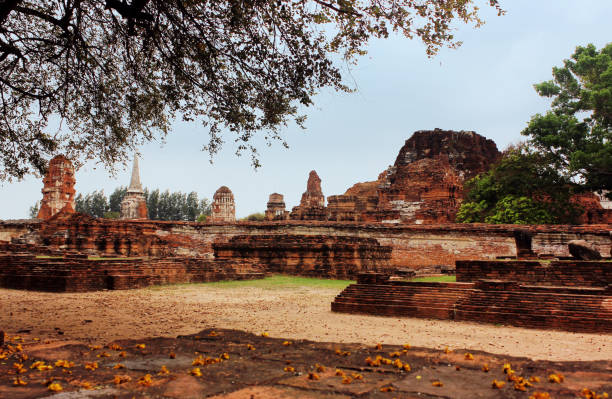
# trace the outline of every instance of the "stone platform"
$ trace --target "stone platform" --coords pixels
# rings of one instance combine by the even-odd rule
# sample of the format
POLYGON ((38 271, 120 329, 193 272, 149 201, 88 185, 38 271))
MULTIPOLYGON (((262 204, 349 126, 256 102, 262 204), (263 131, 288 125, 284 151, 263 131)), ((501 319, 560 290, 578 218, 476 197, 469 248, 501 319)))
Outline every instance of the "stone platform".
POLYGON ((349 286, 335 298, 331 305, 331 311, 391 316, 431 318, 492 323, 531 328, 550 329, 594 333, 612 333, 612 285, 601 287, 549 286, 498 280, 479 280, 475 282, 440 283, 427 283, 392 281, 386 281, 383 277, 367 275, 359 275, 358 283, 349 286))
POLYGON ((92 346, 79 341, 57 342, 40 342, 29 336, 7 337, 6 345, 0 352, 4 359, 0 364, 0 397, 13 399, 48 398, 158 398, 177 399, 209 397, 220 399, 359 398, 402 399, 431 398, 513 398, 558 399, 582 397, 597 398, 612 390, 612 361, 580 362, 558 362, 536 361, 456 348, 441 350, 392 345, 369 346, 345 343, 321 343, 309 341, 290 341, 280 338, 270 338, 233 330, 214 330, 208 329, 194 335, 165 338, 117 341, 104 346, 92 346))
POLYGON ((260 278, 264 275, 256 272, 238 271, 225 262, 204 258, 183 257, 147 258, 90 258, 86 255, 40 256, 29 253, 0 253, 0 287, 55 292, 83 292, 107 289, 131 289, 163 284, 190 283, 260 278))

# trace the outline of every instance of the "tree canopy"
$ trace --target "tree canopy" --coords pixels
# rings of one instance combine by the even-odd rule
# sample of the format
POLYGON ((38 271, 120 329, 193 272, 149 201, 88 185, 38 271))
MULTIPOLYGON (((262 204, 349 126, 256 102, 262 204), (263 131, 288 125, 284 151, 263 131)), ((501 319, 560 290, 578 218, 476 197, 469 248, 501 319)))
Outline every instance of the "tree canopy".
MULTIPOLYGON (((212 157, 226 139, 220 134, 226 130, 237 144, 238 151, 251 150, 254 166, 258 165, 257 153, 252 141, 253 135, 261 131, 267 142, 279 140, 285 144, 280 129, 293 119, 300 125, 304 119, 297 108, 311 105, 313 97, 323 86, 345 91, 340 68, 342 62, 353 61, 362 54, 370 38, 385 38, 392 31, 423 41, 428 54, 433 55, 443 46, 455 47, 460 44, 452 35, 454 21, 481 25, 476 0, 421 1, 405 0, 240 0, 216 1, 161 0, 0 0, 0 164, 0 178, 21 177, 28 173, 45 171, 47 157, 62 151, 74 161, 97 159, 110 168, 143 142, 167 135, 174 117, 205 123, 209 134, 202 144, 212 157)), ((502 14, 498 0, 481 0, 502 14)))
POLYGON ((606 190, 612 199, 612 42, 599 50, 592 43, 585 47, 577 47, 570 59, 564 60, 564 67, 553 67, 553 80, 534 85, 536 90, 542 96, 553 98, 552 109, 543 115, 535 114, 522 134, 528 136, 530 144, 547 155, 554 166, 567 177, 578 183, 583 190, 596 191, 606 190))
MULTIPOLYGON (((162 192, 158 189, 150 191, 145 188, 144 193, 148 211, 148 219, 155 220, 192 221, 199 220, 201 216, 208 216, 211 212, 211 205, 208 199, 205 198, 199 199, 196 192, 185 193, 166 190, 162 192)), ((80 193, 75 197, 75 211, 85 213, 98 218, 118 218, 121 210, 120 204, 127 192, 127 188, 124 186, 116 188, 107 198, 103 190, 90 192, 84 195, 80 193)), ((34 218, 32 209, 38 206, 37 202, 30 210, 30 216, 34 218)))
POLYGON ((528 142, 507 150, 502 159, 489 171, 479 175, 466 183, 466 198, 457 215, 457 222, 474 222, 531 224, 554 223, 575 223, 583 211, 573 196, 585 192, 607 192, 607 196, 612 198, 612 42, 599 51, 591 44, 585 47, 577 47, 570 60, 564 60, 564 67, 553 67, 553 80, 534 85, 539 95, 552 98, 551 109, 543 115, 535 114, 521 134, 528 136, 528 142))

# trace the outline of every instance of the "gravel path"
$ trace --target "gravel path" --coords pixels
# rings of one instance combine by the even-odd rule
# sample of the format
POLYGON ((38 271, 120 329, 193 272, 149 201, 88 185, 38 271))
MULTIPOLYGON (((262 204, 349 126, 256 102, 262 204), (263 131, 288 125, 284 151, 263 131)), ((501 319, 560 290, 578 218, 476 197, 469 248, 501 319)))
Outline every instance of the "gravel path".
POLYGON ((575 333, 527 329, 494 325, 409 318, 395 318, 331 313, 330 304, 339 289, 302 287, 265 289, 252 287, 229 288, 198 285, 182 285, 150 288, 126 291, 107 291, 88 293, 47 293, 0 289, 0 328, 13 336, 20 330, 31 330, 31 335, 45 339, 79 339, 102 344, 116 339, 193 334, 205 328, 223 328, 238 329, 255 333, 268 332, 271 337, 337 342, 401 344, 434 348, 469 349, 514 356, 525 356, 534 359, 581 361, 612 359, 612 335, 575 333))

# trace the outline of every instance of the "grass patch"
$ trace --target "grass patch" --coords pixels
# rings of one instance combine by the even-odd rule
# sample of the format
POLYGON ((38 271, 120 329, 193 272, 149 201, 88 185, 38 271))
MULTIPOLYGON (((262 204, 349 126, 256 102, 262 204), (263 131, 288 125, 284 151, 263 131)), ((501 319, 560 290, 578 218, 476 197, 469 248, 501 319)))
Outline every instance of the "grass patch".
MULTIPOLYGON (((250 287, 266 289, 304 288, 302 287, 313 288, 326 288, 343 289, 356 281, 348 280, 338 280, 280 275, 270 276, 262 279, 233 281, 225 281, 205 283, 179 284, 171 285, 174 287, 192 287, 197 286, 217 288, 231 288, 250 287)), ((149 289, 163 289, 165 286, 154 286, 149 289)))
POLYGON ((442 276, 438 276, 420 277, 412 279, 409 281, 416 282, 456 282, 456 276, 454 275, 444 275, 442 276))

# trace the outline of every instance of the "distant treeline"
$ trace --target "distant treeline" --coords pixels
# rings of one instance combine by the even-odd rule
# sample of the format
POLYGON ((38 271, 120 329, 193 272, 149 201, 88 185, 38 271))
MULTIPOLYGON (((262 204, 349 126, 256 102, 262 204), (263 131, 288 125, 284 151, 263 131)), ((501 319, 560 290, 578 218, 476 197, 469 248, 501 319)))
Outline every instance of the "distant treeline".
MULTIPOLYGON (((147 206, 149 219, 155 220, 204 221, 211 212, 211 205, 208 199, 204 198, 200 199, 196 192, 185 193, 166 190, 161 193, 158 188, 150 192, 147 187, 144 191, 147 206)), ((124 185, 114 190, 107 198, 103 190, 92 192, 84 195, 79 193, 75 198, 75 211, 99 218, 120 218, 121 203, 128 190, 124 185)), ((35 217, 38 212, 39 205, 38 201, 30 210, 30 217, 35 217)))

